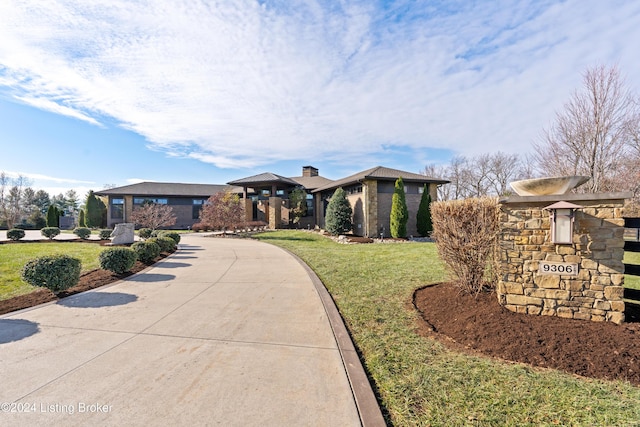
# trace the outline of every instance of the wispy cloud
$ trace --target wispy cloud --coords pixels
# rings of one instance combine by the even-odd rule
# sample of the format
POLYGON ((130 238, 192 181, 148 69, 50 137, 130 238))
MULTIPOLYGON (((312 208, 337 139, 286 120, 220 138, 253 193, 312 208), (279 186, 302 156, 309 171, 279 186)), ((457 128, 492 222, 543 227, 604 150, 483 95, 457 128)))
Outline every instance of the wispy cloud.
POLYGON ((374 7, 372 2, 234 0, 225 2, 179 1, 138 2, 129 0, 24 2, 17 0, 4 0, 0 5, 0 82, 5 92, 31 105, 98 125, 105 116, 146 137, 151 147, 175 156, 193 158, 222 167, 249 167, 285 159, 333 158, 372 155, 390 146, 447 149, 463 153, 494 151, 524 151, 580 81, 580 73, 593 63, 617 63, 629 75, 640 76, 640 66, 633 40, 640 40, 640 3, 631 1, 568 0, 564 1, 428 2, 397 1, 374 7))
POLYGON ((40 182, 44 181, 45 182, 63 184, 95 184, 91 181, 84 181, 75 179, 65 178, 56 177, 33 173, 25 172, 7 171, 3 171, 7 177, 14 179, 22 177, 26 178, 30 180, 36 180, 40 182))

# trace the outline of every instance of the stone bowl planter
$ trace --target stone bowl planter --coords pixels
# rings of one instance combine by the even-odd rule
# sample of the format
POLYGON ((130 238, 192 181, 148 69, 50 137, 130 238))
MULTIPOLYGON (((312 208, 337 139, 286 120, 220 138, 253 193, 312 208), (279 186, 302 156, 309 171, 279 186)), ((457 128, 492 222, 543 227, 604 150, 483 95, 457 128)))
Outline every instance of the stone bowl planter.
POLYGON ((588 176, 562 176, 558 177, 553 177, 529 179, 511 182, 510 185, 518 195, 523 196, 556 195, 561 195, 587 182, 591 178, 588 176))

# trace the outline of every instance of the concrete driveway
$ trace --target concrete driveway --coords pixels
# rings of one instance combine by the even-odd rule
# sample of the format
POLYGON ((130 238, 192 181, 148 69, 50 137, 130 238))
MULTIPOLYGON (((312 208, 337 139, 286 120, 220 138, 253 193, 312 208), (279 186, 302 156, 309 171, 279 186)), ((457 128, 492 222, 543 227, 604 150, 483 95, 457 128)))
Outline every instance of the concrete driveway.
POLYGON ((300 261, 279 248, 252 240, 207 238, 197 235, 184 235, 178 252, 145 271, 118 283, 27 310, 0 317, 0 425, 25 426, 63 425, 68 426, 178 425, 269 426, 348 426, 384 424, 359 361, 338 316, 327 295, 317 289, 317 280, 300 261))

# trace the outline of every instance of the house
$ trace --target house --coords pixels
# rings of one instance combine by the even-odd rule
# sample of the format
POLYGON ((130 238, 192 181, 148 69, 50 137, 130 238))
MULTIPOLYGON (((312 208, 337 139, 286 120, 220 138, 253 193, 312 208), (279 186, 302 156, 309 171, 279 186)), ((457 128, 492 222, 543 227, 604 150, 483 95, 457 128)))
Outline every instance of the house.
POLYGON ((416 214, 425 185, 433 200, 437 200, 437 186, 450 182, 445 180, 430 178, 419 174, 378 166, 338 180, 333 181, 318 175, 318 169, 311 166, 304 166, 301 177, 286 178, 272 173, 265 173, 229 182, 229 185, 241 187, 245 205, 246 219, 250 221, 261 220, 267 222, 271 228, 286 228, 290 226, 288 195, 296 186, 307 191, 307 214, 297 226, 304 228, 313 227, 324 227, 325 212, 328 201, 335 190, 340 187, 344 189, 353 210, 353 234, 370 237, 382 235, 389 238, 389 221, 392 197, 396 180, 401 176, 404 182, 406 199, 409 215, 407 229, 408 235, 417 235, 416 214))
POLYGON ((210 196, 221 191, 231 191, 243 196, 247 221, 265 221, 271 229, 296 227, 303 228, 324 227, 325 210, 329 200, 335 190, 342 186, 353 209, 353 234, 370 237, 383 236, 389 237, 389 220, 395 181, 401 176, 403 180, 409 216, 407 228, 408 235, 417 235, 416 214, 425 185, 433 200, 437 199, 437 187, 450 181, 431 178, 419 174, 378 166, 338 180, 333 180, 319 175, 318 169, 312 166, 303 166, 301 176, 287 177, 268 172, 231 181, 224 185, 190 184, 146 182, 95 192, 98 196, 108 197, 108 226, 127 221, 135 207, 150 202, 171 205, 178 219, 174 228, 185 229, 198 222, 199 211, 210 196), (289 195, 296 187, 307 192, 307 204, 306 215, 294 226, 290 213, 289 195))
POLYGON ((95 192, 94 194, 107 199, 107 226, 110 228, 119 223, 127 222, 135 208, 145 203, 165 204, 171 206, 177 218, 174 227, 178 229, 187 229, 199 221, 199 213, 206 200, 212 195, 224 190, 241 191, 237 188, 233 189, 226 185, 197 184, 152 182, 143 182, 135 184, 113 188, 95 192))

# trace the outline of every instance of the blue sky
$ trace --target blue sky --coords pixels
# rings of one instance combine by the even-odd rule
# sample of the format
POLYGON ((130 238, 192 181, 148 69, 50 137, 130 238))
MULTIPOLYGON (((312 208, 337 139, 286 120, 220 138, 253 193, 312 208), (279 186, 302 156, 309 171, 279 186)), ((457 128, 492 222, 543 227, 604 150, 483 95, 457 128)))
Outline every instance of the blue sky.
POLYGON ((295 177, 304 165, 317 166, 323 176, 336 179, 380 164, 417 173, 429 163, 446 163, 453 155, 473 155, 499 151, 525 154, 580 84, 585 68, 601 64, 618 66, 630 87, 640 91, 640 60, 636 41, 640 39, 640 2, 634 0, 354 1, 157 0, 152 2, 129 0, 3 0, 0 6, 0 170, 14 177, 20 174, 31 179, 33 187, 57 194, 74 188, 82 197, 88 190, 143 181, 221 183, 267 171, 295 177))

